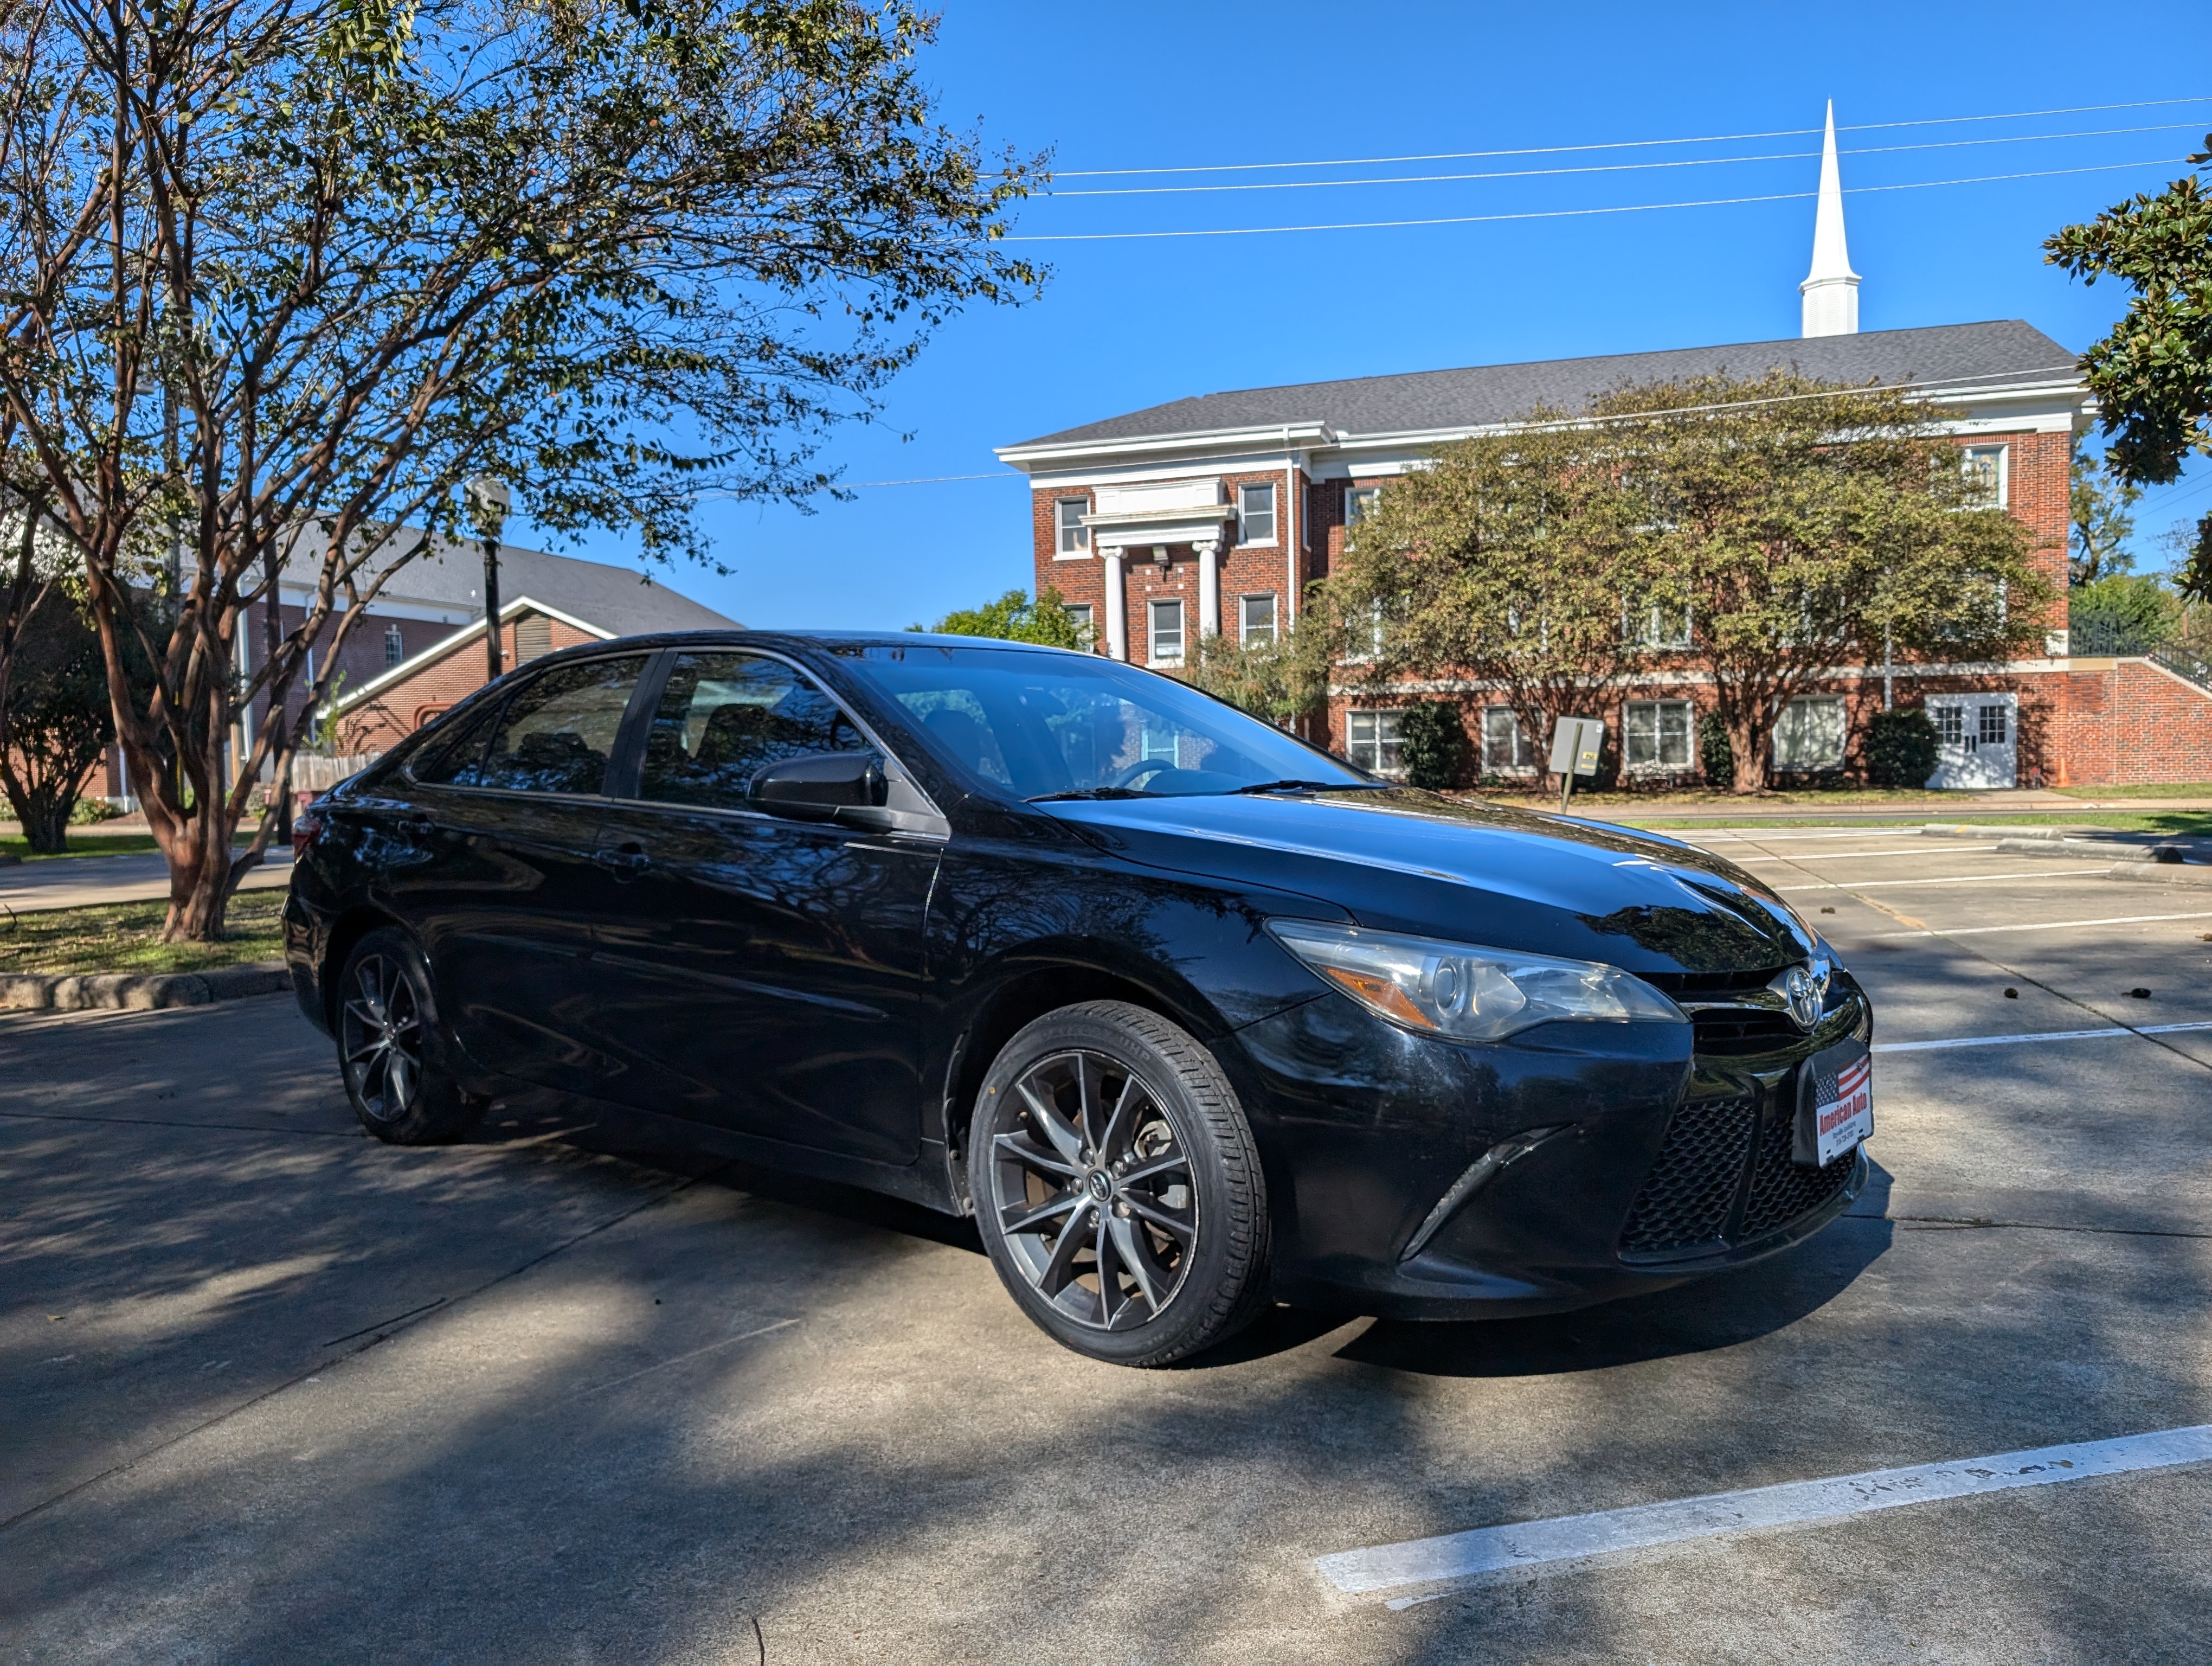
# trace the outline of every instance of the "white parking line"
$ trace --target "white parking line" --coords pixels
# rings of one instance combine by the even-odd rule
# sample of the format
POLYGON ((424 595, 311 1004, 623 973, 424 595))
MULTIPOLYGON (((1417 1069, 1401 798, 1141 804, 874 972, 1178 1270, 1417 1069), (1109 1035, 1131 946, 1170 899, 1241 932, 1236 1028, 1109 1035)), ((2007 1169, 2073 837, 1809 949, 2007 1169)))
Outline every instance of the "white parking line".
POLYGON ((2100 876, 2110 871, 2111 863, 2093 867, 2053 870, 2047 868, 2033 872, 1855 882, 1833 882, 1776 887, 1780 891, 1851 890, 1920 885, 2058 879, 2079 879, 2100 876))
MULTIPOLYGON (((1716 831, 1698 836, 1702 839, 1716 842, 1771 842, 1899 836, 1910 830, 1895 824, 1860 830, 1791 833, 1768 833, 1761 831, 1716 831)), ((1691 830, 1675 830, 1666 836, 1685 839, 1685 842, 1698 842, 1688 836, 1691 830)))
POLYGON ((1954 845, 1940 850, 1932 850, 1927 847, 1905 850, 1854 851, 1833 853, 1826 856, 1812 854, 1802 855, 1784 854, 1764 856, 1751 856, 1732 859, 1741 863, 1772 862, 1844 861, 1895 856, 1929 856, 1947 857, 1956 854, 1997 850, 1998 846, 1993 843, 1986 845, 1954 845))
MULTIPOLYGON (((1510 1524, 1322 1556, 1316 1566, 1334 1587, 1348 1595, 1366 1595, 1407 1585, 1457 1579, 1740 1532, 1841 1518, 1885 1509, 2099 1476, 2212 1461, 2212 1424, 2137 1435, 1761 1487, 1563 1517, 1510 1524)), ((1395 1598, 1389 1606, 1402 1608, 1427 1597, 1395 1598)))
POLYGON ((2212 1021, 2193 1021, 2158 1025, 2115 1026, 2065 1031, 1876 1043, 1869 1050, 1876 1053, 1984 1047, 2024 1043, 2047 1043, 2134 1035, 2156 1035, 2212 1030, 2212 1021))
POLYGON ((2128 923, 2136 923, 2212 918, 2212 911, 2148 915, 2122 916, 2031 924, 1963 927, 1943 931, 1929 929, 1871 934, 1868 940, 1877 940, 2051 930, 2128 923))

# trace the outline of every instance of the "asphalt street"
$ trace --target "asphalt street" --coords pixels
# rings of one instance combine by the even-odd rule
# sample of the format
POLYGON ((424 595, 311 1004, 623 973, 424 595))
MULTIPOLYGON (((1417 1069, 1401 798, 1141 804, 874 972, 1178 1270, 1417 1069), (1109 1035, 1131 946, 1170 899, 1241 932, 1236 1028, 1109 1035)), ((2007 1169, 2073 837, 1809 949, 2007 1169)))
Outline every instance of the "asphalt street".
POLYGON ((2113 884, 2098 862, 2021 856, 1887 829, 1698 834, 1771 881, 1826 930, 1877 1000, 1875 1181, 1852 1215, 1799 1249, 1735 1276, 1559 1318, 1427 1327, 1278 1311, 1228 1349, 1165 1372, 1120 1371, 1060 1351, 1021 1317, 960 1225, 861 1195, 725 1168, 678 1172, 573 1148, 553 1128, 497 1113, 472 1144, 401 1152, 358 1135, 322 1038, 281 997, 161 1012, 0 1018, 0 1660, 25 1666, 834 1662, 2202 1662, 2212 1655, 2212 1463, 2184 1462, 1543 1560, 1483 1576, 1348 1591, 1322 1559, 1517 1523, 1573 1540, 1559 1518, 2212 1424, 2212 889, 2113 884))
MULTIPOLYGON (((170 885, 166 859, 158 851, 54 858, 0 868, 0 904, 15 914, 168 898, 170 885)), ((263 864, 249 871, 240 881, 239 889, 260 890, 289 886, 292 858, 288 847, 269 850, 263 864)))

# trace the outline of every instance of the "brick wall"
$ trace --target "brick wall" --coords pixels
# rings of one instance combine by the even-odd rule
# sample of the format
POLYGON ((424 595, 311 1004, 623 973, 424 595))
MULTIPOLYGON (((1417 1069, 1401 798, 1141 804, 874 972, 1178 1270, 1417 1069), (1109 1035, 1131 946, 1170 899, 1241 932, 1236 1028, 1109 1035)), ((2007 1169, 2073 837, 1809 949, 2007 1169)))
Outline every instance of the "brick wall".
POLYGON ((2118 785, 2212 781, 2212 694, 2143 659, 2074 660, 2068 672, 2022 679, 2024 711, 2028 684, 2036 684, 2051 714, 2055 785, 2118 785))

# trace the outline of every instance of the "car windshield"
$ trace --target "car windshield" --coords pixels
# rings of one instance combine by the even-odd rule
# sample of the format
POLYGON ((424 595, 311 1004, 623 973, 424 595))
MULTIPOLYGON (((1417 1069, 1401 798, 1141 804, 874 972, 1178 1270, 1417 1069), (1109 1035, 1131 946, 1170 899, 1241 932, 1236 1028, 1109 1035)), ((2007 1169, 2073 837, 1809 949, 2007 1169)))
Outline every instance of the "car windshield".
POLYGON ((969 648, 921 644, 858 649, 847 663, 900 703, 942 751, 981 780, 1020 797, 1219 794, 1293 786, 1362 787, 1378 784, 1362 772, 1273 727, 1168 678, 1099 658, 982 647, 969 648))

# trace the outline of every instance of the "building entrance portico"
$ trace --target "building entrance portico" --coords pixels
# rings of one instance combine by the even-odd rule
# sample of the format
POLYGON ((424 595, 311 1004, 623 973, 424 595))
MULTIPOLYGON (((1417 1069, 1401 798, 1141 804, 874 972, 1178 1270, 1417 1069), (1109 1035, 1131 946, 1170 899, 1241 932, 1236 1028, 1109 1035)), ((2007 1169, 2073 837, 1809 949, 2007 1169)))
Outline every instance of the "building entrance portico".
POLYGON ((1188 547, 1198 562, 1199 581, 1197 633, 1201 638, 1221 629, 1219 558, 1233 511, 1219 478, 1097 487, 1092 510, 1079 518, 1104 567, 1104 635, 1107 652, 1116 660, 1129 660, 1129 560, 1151 561, 1165 569, 1176 546, 1188 547))

